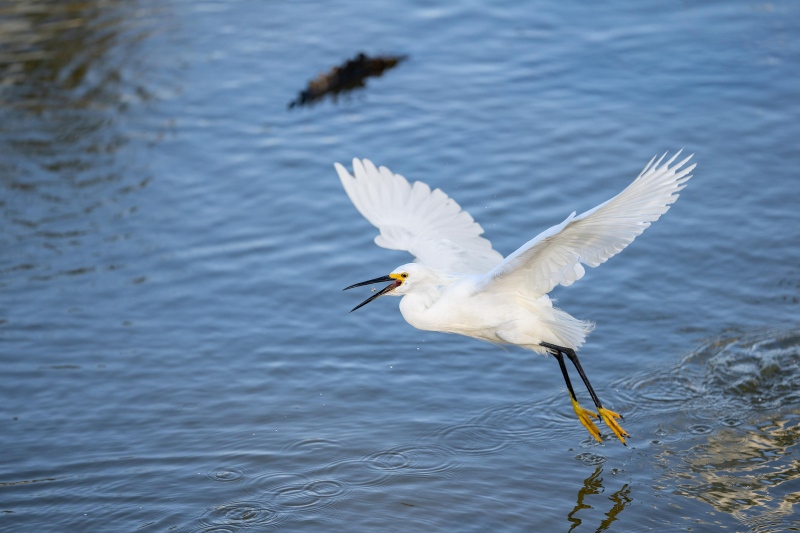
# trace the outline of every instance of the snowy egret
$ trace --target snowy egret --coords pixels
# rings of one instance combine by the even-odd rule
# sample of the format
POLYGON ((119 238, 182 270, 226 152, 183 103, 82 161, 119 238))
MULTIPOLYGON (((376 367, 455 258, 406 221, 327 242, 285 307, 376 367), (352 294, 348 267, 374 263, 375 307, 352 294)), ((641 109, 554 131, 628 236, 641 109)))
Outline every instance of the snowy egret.
POLYGON ((595 439, 601 442, 601 434, 592 419, 601 419, 623 443, 628 435, 619 425, 620 414, 603 407, 580 364, 576 353, 593 327, 593 323, 576 319, 554 306, 548 294, 556 285, 569 286, 585 274, 583 265, 596 267, 626 247, 654 221, 667 211, 691 176, 694 164, 684 168, 691 155, 671 167, 680 151, 662 165, 666 153, 657 162, 654 157, 634 181, 614 198, 578 216, 573 212, 562 222, 541 233, 504 259, 482 235, 483 229, 453 200, 440 190, 418 181, 411 185, 405 178, 367 160, 353 159, 354 176, 337 162, 335 167, 349 198, 364 217, 381 231, 374 243, 384 248, 409 251, 416 261, 400 266, 387 275, 352 285, 345 289, 384 282, 390 283, 355 307, 351 312, 384 295, 401 296, 400 310, 405 320, 415 328, 463 335, 498 344, 512 344, 542 354, 552 354, 557 359, 579 421, 595 439), (596 406, 597 413, 579 406, 564 360, 565 354, 575 367, 596 406))

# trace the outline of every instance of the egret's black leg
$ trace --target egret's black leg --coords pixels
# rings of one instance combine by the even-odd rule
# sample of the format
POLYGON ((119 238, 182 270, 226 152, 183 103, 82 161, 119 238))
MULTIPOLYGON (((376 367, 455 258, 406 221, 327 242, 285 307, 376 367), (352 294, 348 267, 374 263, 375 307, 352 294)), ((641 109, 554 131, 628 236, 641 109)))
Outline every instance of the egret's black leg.
POLYGON ((600 401, 592 387, 578 359, 576 352, 572 349, 566 347, 565 353, 575 367, 588 390, 597 408, 602 409, 603 407, 600 401))
MULTIPOLYGON (((615 419, 623 417, 617 413, 604 408, 592 387, 578 359, 577 355, 573 349, 543 342, 539 344, 554 353, 559 353, 559 362, 562 363, 563 359, 562 353, 566 354, 577 370, 589 392, 601 418, 608 425, 621 441, 625 444, 624 437, 629 435, 619 426, 615 419)), ((570 386, 570 391, 574 400, 574 393, 570 386)), ((566 372, 563 368, 561 372, 566 372)), ((587 427, 591 433, 593 432, 587 427)))
POLYGON ((577 399, 572 386, 564 360, 562 352, 554 350, 550 352, 554 355, 558 362, 569 392, 572 399, 577 401, 577 399))
POLYGON ((598 414, 583 408, 579 404, 575 395, 564 360, 564 355, 563 348, 550 344, 542 343, 540 344, 549 350, 554 356, 558 362, 571 397, 571 402, 574 410, 582 424, 598 442, 602 442, 600 432, 596 425, 592 422, 591 417, 599 418, 598 414))
MULTIPOLYGON (((587 388, 594 403, 598 409, 603 407, 582 368, 574 350, 569 348, 559 346, 543 342, 539 344, 549 349, 553 353, 559 353, 559 361, 563 363, 562 353, 567 355, 567 356, 576 368, 582 380, 587 388)), ((566 372, 563 368, 561 372, 566 372)))

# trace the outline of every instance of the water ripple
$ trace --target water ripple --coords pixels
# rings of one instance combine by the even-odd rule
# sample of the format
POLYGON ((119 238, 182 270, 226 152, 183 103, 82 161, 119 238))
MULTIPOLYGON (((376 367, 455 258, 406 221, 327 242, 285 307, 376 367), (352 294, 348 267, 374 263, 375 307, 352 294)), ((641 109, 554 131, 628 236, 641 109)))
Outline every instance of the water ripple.
POLYGON ((339 479, 348 483, 353 486, 366 487, 371 487, 380 485, 387 481, 390 477, 390 471, 376 468, 371 463, 366 460, 360 459, 348 459, 331 463, 322 467, 318 472, 332 478, 339 479))
POLYGON ((709 391, 721 394, 737 404, 760 409, 769 409, 797 402, 800 398, 800 334, 792 334, 777 338, 747 337, 730 342, 715 354, 708 358, 705 385, 709 391))
POLYGON ((244 528, 255 528, 262 529, 267 526, 277 525, 281 515, 274 509, 267 506, 264 502, 256 501, 236 501, 220 505, 209 509, 198 521, 201 531, 233 531, 244 528))
POLYGON ((204 477, 210 480, 225 483, 242 481, 247 476, 247 472, 245 469, 238 467, 217 467, 204 472, 204 477))
POLYGON ((619 395, 627 406, 627 414, 631 415, 639 411, 646 412, 672 410, 686 404, 687 400, 699 394, 700 390, 692 380, 686 376, 666 374, 654 374, 649 372, 636 375, 627 376, 623 381, 614 384, 614 388, 620 390, 619 395))
POLYGON ((632 406, 632 412, 661 413, 684 411, 691 411, 695 417, 712 419, 730 427, 741 425, 743 420, 730 412, 773 409, 800 401, 800 333, 793 330, 770 330, 754 333, 732 333, 726 336, 711 338, 687 355, 674 367, 654 372, 648 371, 629 376, 614 385, 624 400, 632 406))
POLYGON ((279 488, 275 492, 276 501, 283 507, 293 511, 304 510, 330 504, 346 493, 348 489, 347 485, 339 481, 330 479, 324 479, 320 480, 316 480, 301 484, 289 484, 279 488))
POLYGON ((368 465, 373 469, 394 473, 421 475, 439 474, 452 471, 459 465, 456 455, 456 450, 447 446, 435 445, 423 445, 417 446, 412 445, 398 447, 375 453, 366 459, 368 465))
POLYGON ((598 466, 606 462, 607 458, 601 454, 590 452, 582 452, 584 453, 576 454, 575 458, 584 464, 588 466, 598 466))
POLYGON ((524 403, 504 404, 487 409, 472 420, 477 424, 485 425, 504 432, 510 437, 529 437, 541 433, 543 429, 542 411, 547 409, 540 404, 530 402, 524 403))
POLYGON ((670 486, 671 493, 705 503, 716 511, 734 517, 750 531, 785 531, 790 523, 796 524, 796 487, 800 474, 794 457, 800 444, 800 420, 795 407, 800 399, 800 335, 796 329, 778 330, 755 332, 732 332, 706 340, 672 367, 629 377, 617 387, 626 394, 626 401, 637 406, 639 426, 650 423, 656 427, 651 432, 657 438, 648 444, 658 448, 655 457, 662 476, 654 483, 653 488, 670 486))
POLYGON ((687 428, 690 433, 694 435, 703 435, 710 434, 713 430, 713 426, 705 424, 693 424, 687 428))
POLYGON ((283 451, 291 453, 317 453, 321 452, 330 453, 330 452, 344 449, 344 445, 339 441, 317 437, 307 438, 292 442, 283 448, 283 451))
POLYGON ((510 440, 505 431, 472 423, 466 423, 442 428, 435 433, 436 440, 442 444, 451 448, 459 453, 479 455, 486 455, 496 453, 509 446, 510 440))

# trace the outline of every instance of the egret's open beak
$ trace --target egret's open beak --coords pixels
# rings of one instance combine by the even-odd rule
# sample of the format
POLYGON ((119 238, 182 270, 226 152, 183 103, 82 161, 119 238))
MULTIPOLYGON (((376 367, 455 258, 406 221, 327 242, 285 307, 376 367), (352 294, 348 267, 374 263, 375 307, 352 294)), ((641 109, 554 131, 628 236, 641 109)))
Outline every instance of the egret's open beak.
POLYGON ((342 290, 345 290, 366 285, 384 282, 393 282, 352 309, 350 312, 354 311, 376 299, 390 292, 402 284, 402 282, 397 274, 385 276, 366 281, 349 286, 342 290))

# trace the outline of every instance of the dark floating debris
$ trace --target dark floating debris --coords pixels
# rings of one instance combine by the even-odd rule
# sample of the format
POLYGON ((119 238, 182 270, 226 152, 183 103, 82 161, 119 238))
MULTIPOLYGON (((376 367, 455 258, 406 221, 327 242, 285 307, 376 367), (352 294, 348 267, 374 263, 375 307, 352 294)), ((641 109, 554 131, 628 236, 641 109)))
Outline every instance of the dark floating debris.
POLYGON ((365 87, 366 79, 370 77, 380 77, 384 71, 391 69, 407 58, 407 56, 381 56, 369 57, 363 53, 359 54, 342 65, 333 67, 329 72, 321 74, 309 82, 307 88, 298 95, 297 99, 288 104, 288 108, 312 104, 322 99, 327 95, 331 95, 334 101, 339 93, 346 92, 359 88, 365 87))

